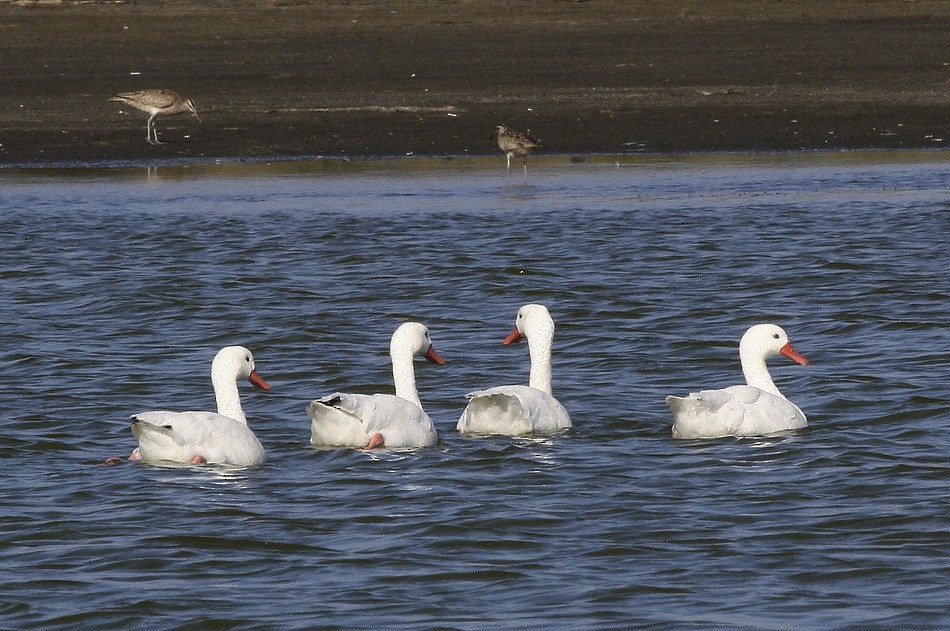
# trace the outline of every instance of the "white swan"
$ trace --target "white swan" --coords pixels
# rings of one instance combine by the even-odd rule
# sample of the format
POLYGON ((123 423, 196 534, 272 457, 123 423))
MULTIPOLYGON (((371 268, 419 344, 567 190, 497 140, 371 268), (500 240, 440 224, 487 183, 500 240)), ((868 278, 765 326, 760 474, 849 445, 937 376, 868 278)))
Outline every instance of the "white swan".
POLYGON ((500 386, 467 394, 470 401, 458 421, 457 429, 460 433, 485 435, 498 434, 513 436, 532 434, 547 434, 570 428, 572 424, 567 410, 552 396, 551 379, 551 349, 555 327, 547 308, 537 304, 527 304, 519 309, 513 330, 502 342, 507 346, 523 337, 527 338, 531 363, 529 385, 500 386))
POLYGON ((417 391, 413 365, 414 356, 419 355, 436 364, 444 364, 445 360, 437 353, 431 341, 429 332, 423 324, 408 321, 398 327, 391 338, 390 351, 396 395, 336 393, 311 402, 307 410, 311 420, 311 444, 315 446, 336 447, 374 448, 379 447, 402 448, 434 446, 439 438, 431 418, 423 411, 417 391))
POLYGON ((152 411, 132 415, 132 431, 138 441, 138 446, 128 459, 149 462, 169 461, 197 464, 207 463, 240 466, 254 466, 262 464, 265 458, 262 445, 249 427, 241 406, 236 379, 248 379, 254 386, 267 391, 271 387, 256 371, 253 356, 249 350, 240 346, 228 346, 219 351, 212 362, 211 375, 218 413, 197 411, 184 412, 152 411))
POLYGON ((766 366, 766 359, 771 356, 781 354, 802 365, 810 363, 792 347, 785 332, 781 327, 769 323, 751 326, 742 337, 739 346, 740 361, 747 385, 738 385, 718 390, 709 390, 692 393, 685 397, 669 396, 665 399, 673 411, 674 420, 672 434, 674 438, 711 438, 727 436, 758 436, 807 427, 807 419, 801 410, 782 395, 773 382, 766 366))

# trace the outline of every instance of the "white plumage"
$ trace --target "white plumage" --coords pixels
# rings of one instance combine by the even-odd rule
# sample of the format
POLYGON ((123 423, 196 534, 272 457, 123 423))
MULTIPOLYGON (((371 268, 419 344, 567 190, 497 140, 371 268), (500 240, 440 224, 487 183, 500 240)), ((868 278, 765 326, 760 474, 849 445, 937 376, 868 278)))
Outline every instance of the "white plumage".
POLYGON ((740 359, 746 384, 715 390, 705 390, 692 393, 685 397, 667 396, 666 401, 672 409, 674 420, 672 432, 674 438, 713 438, 727 436, 758 436, 807 427, 807 419, 801 410, 782 395, 772 380, 766 365, 766 359, 774 355, 782 354, 802 365, 810 363, 792 347, 784 330, 772 323, 752 326, 743 336, 740 342, 740 359))
POLYGON ((551 351, 555 326, 547 308, 542 305, 528 304, 519 309, 514 328, 502 343, 509 345, 524 336, 528 341, 531 366, 528 386, 516 385, 500 386, 473 392, 467 395, 470 401, 458 421, 457 428, 460 433, 481 435, 500 434, 514 436, 533 434, 549 434, 572 427, 569 414, 562 404, 553 396, 551 386, 551 351))
POLYGON ((400 326, 392 336, 390 350, 396 395, 335 393, 310 402, 307 412, 311 419, 311 444, 315 446, 337 447, 372 448, 378 447, 403 448, 434 446, 439 437, 431 419, 422 408, 415 382, 413 356, 420 355, 433 363, 444 364, 445 360, 436 352, 426 327, 419 323, 407 322, 400 326))
POLYGON ((152 411, 132 415, 132 431, 139 444, 129 459, 152 463, 164 461, 198 464, 205 463, 241 466, 255 466, 263 463, 265 459, 263 447, 248 425, 240 403, 240 397, 236 383, 237 379, 247 379, 258 388, 269 390, 270 386, 256 371, 253 356, 245 347, 230 346, 219 350, 212 363, 212 382, 219 412, 192 411, 186 412, 152 411))

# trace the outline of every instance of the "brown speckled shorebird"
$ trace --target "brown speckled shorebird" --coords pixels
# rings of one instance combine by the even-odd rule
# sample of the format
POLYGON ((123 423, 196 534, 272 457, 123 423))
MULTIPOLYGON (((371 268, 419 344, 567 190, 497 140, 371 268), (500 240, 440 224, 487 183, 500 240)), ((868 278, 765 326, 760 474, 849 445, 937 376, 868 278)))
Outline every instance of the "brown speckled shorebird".
POLYGON ((524 157, 524 173, 526 178, 527 155, 532 152, 535 148, 540 147, 540 142, 521 132, 510 130, 505 125, 499 125, 496 129, 497 140, 499 148, 506 153, 507 163, 507 169, 506 173, 510 173, 510 161, 512 157, 524 157))
POLYGON ((169 116, 189 112, 200 122, 194 103, 190 100, 186 100, 173 91, 165 89, 146 89, 138 91, 120 93, 112 97, 110 101, 125 103, 150 115, 147 122, 147 136, 146 141, 150 144, 160 144, 154 124, 155 116, 169 116))

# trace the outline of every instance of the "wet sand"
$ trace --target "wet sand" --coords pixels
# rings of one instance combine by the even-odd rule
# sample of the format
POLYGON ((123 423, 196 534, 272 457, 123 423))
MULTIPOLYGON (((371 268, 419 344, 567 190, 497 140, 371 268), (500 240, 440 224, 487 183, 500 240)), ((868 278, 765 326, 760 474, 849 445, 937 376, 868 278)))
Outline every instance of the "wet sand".
POLYGON ((0 93, 0 165, 166 159, 482 155, 498 153, 490 135, 498 123, 529 131, 542 142, 541 154, 626 154, 692 151, 769 151, 825 149, 947 148, 950 144, 950 3, 937 0, 902 1, 826 0, 668 2, 664 0, 516 1, 446 0, 188 2, 171 0, 163 2, 0 2, 3 89, 0 93), (183 116, 157 121, 163 145, 145 143, 145 114, 108 100, 113 93, 152 87, 168 87, 195 101, 202 121, 183 116))

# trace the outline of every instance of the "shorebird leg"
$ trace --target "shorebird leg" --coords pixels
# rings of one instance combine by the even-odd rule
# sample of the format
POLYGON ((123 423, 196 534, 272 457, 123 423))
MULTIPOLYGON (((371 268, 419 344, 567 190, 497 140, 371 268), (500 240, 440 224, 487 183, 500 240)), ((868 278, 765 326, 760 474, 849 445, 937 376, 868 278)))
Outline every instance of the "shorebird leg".
POLYGON ((375 432, 369 436, 368 442, 365 448, 368 449, 373 449, 379 447, 385 447, 385 442, 384 437, 379 432, 375 432))
POLYGON ((196 455, 191 458, 190 463, 193 464, 207 464, 207 460, 202 456, 200 455, 196 455))
POLYGON ((147 141, 150 144, 155 145, 162 144, 158 139, 157 134, 157 130, 155 126, 155 118, 156 114, 152 114, 148 120, 147 127, 148 134, 147 141))

